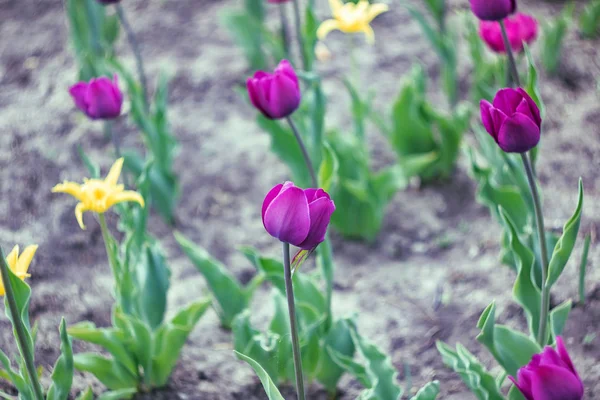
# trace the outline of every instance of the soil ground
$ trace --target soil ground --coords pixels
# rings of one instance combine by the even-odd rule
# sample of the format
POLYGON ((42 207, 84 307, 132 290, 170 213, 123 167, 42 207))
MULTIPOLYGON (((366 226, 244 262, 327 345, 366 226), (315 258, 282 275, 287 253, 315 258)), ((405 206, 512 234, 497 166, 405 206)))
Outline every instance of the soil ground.
MULTIPOLYGON (((100 124, 88 121, 75 110, 66 88, 75 81, 76 72, 61 2, 46 0, 0 0, 0 242, 5 247, 38 243, 40 247, 33 263, 31 317, 39 323, 37 360, 46 370, 58 356, 57 328, 62 315, 71 324, 88 319, 103 327, 109 323, 111 304, 111 280, 99 229, 91 217, 87 216, 88 231, 81 231, 74 220, 72 198, 49 193, 52 185, 64 179, 78 180, 86 175, 75 148, 80 145, 107 170, 114 158, 111 145, 103 137, 100 124)), ((477 318, 493 299, 499 304, 499 320, 513 326, 524 326, 523 316, 511 299, 512 273, 498 261, 500 228, 475 199, 475 184, 468 174, 464 157, 450 181, 399 192, 391 204, 381 233, 374 244, 346 241, 333 234, 336 269, 334 307, 339 316, 357 312, 360 330, 389 352, 403 382, 409 375, 415 389, 433 378, 442 381, 442 399, 466 400, 474 399, 456 374, 444 367, 434 341, 461 342, 492 367, 490 356, 475 340, 477 318), (444 304, 434 312, 433 304, 442 283, 444 304)), ((245 61, 218 21, 217 14, 240 3, 232 0, 186 0, 151 2, 132 0, 123 3, 140 38, 151 77, 166 69, 172 76, 170 119, 181 148, 176 165, 183 193, 177 212, 178 228, 230 267, 236 275, 247 278, 254 270, 235 248, 243 244, 256 246, 268 255, 279 256, 279 247, 263 230, 259 210, 264 192, 287 177, 287 170, 269 150, 269 138, 253 123, 254 113, 234 90, 248 74, 245 61)), ((553 78, 541 73, 542 93, 548 112, 538 170, 545 194, 545 217, 550 229, 560 229, 575 207, 577 179, 582 176, 587 191, 581 234, 594 230, 598 237, 600 224, 598 173, 600 154, 600 113, 597 80, 600 75, 600 41, 583 41, 572 31, 566 41, 560 74, 553 78)), ((220 329, 215 314, 209 311, 193 332, 167 389, 139 398, 174 399, 266 399, 253 370, 233 357, 229 333, 220 329)), ((398 89, 399 80, 415 61, 422 61, 432 76, 437 76, 437 60, 417 25, 403 8, 396 4, 374 22, 377 44, 363 49, 359 61, 365 87, 377 91, 377 103, 388 107, 398 89)), ((586 399, 600 399, 600 337, 596 337, 600 322, 600 249, 591 247, 587 305, 573 309, 564 336, 586 387, 586 399)), ((207 293, 204 280, 174 243, 171 230, 155 215, 150 229, 162 239, 173 272, 170 299, 170 311, 207 293)), ((319 68, 325 77, 330 103, 327 124, 348 126, 348 100, 337 78, 347 74, 343 35, 334 33, 327 40, 335 59, 319 68)), ((580 240, 567 271, 554 292, 554 303, 576 297, 580 240)), ((521 9, 543 19, 557 15, 564 2, 521 1, 521 9)), ((372 128, 369 134, 377 166, 392 160, 385 143, 372 128)), ((126 146, 139 145, 139 135, 125 118, 116 125, 126 146)), ((266 287, 253 305, 258 324, 272 311, 266 287)), ((354 399, 361 387, 347 376, 340 383, 340 399, 354 399)), ((0 318, 0 348, 14 349, 8 321, 0 318)), ((91 377, 77 373, 73 394, 91 384, 99 394, 103 387, 91 377)), ((435 78, 430 87, 434 101, 444 104, 435 78)), ((130 67, 134 64, 124 40, 118 48, 130 67)), ((310 399, 326 399, 325 393, 316 385, 310 388, 310 399)), ((452 10, 466 9, 467 1, 455 1, 452 10)), ((467 66, 460 69, 466 83, 469 75, 467 66)), ((326 4, 321 5, 320 16, 328 16, 326 4)))

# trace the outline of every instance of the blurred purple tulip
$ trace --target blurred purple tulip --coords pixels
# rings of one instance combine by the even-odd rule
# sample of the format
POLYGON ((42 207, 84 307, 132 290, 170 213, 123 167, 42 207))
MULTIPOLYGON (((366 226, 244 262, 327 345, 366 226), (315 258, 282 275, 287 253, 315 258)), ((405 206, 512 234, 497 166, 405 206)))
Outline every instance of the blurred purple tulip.
POLYGON ((291 181, 276 186, 266 195, 262 207, 262 218, 264 227, 271 236, 305 250, 312 250, 324 240, 331 216, 335 210, 335 206, 329 195, 322 189, 308 189, 304 190, 295 186, 291 181))
POLYGON ((122 0, 96 0, 100 3, 105 5, 110 4, 115 4, 120 2, 122 0))
POLYGON ((301 94, 299 86, 298 78, 291 64, 286 60, 282 60, 272 74, 262 71, 257 71, 252 78, 247 79, 247 88, 250 99, 253 105, 269 119, 279 119, 284 118, 290 115, 298 108, 301 98, 301 94))
POLYGON ((268 3, 279 4, 288 2, 291 0, 268 0, 268 3))
POLYGON ((539 108, 531 97, 521 88, 506 88, 498 91, 492 103, 482 99, 480 106, 482 123, 487 131, 495 140, 501 149, 506 152, 523 153, 533 148, 539 143, 541 130, 541 118, 539 108))
POLYGON ((471 8, 473 12, 479 19, 487 21, 500 21, 516 11, 516 0, 470 0, 471 8))
POLYGON ((556 340, 556 350, 548 345, 541 354, 535 354, 529 364, 519 369, 517 375, 517 379, 510 377, 511 381, 515 384, 527 400, 579 400, 583 399, 584 391, 583 383, 576 370, 564 345, 562 338, 559 335, 556 340))
POLYGON ((114 75, 112 80, 106 77, 92 78, 89 82, 79 82, 71 87, 69 91, 77 107, 91 119, 114 119, 120 115, 123 101, 123 95, 119 88, 117 75, 114 75))
MULTIPOLYGON (((538 32, 538 21, 533 17, 525 14, 519 13, 504 20, 508 38, 513 52, 521 52, 524 47, 523 42, 530 44, 537 38, 538 32)), ((479 33, 481 38, 488 46, 492 50, 499 53, 505 53, 506 51, 499 22, 493 21, 480 21, 479 33)))

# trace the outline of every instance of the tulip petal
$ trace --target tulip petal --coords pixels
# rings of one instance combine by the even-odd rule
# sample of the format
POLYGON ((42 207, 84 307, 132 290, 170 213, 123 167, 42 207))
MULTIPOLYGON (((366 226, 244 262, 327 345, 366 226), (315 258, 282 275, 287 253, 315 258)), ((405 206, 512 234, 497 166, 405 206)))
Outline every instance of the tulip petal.
POLYGON ((297 87, 297 83, 286 75, 278 74, 273 77, 270 88, 269 101, 270 108, 269 112, 272 118, 278 119, 290 115, 298 106, 300 102, 299 91, 297 87))
POLYGON ((18 261, 19 253, 19 246, 15 245, 11 251, 6 257, 6 261, 9 267, 13 272, 14 270, 15 272, 18 261))
POLYGON ((83 213, 88 210, 83 203, 78 203, 75 208, 75 214, 77 221, 79 225, 82 230, 85 230, 86 228, 83 222, 83 213))
POLYGON ((516 380, 512 377, 508 377, 513 383, 525 397, 528 400, 534 400, 531 390, 531 372, 526 366, 519 369, 517 376, 518 376, 518 380, 516 380))
POLYGON ((540 139, 540 129, 533 121, 533 120, 524 114, 516 113, 511 117, 506 119, 499 131, 497 139, 498 145, 506 152, 524 153, 537 145, 540 139))
POLYGON ((73 99, 77 108, 83 112, 87 114, 87 104, 85 100, 86 98, 86 94, 88 87, 88 83, 84 82, 79 82, 69 88, 69 92, 73 99))
POLYGON ((340 26, 338 21, 334 19, 329 19, 325 21, 324 21, 319 27, 317 31, 317 36, 319 40, 323 40, 331 31, 340 29, 340 26))
POLYGON ((263 223, 264 225, 265 213, 265 212, 268 207, 276 196, 281 192, 282 188, 285 185, 281 184, 278 184, 269 191, 265 197, 265 198, 262 205, 262 217, 263 223))
POLYGON ((117 185, 122 169, 124 161, 124 157, 120 157, 122 158, 117 159, 115 163, 112 166, 109 172, 104 181, 108 185, 113 186, 117 185))
POLYGON ((278 196, 274 198, 265 211, 265 216, 263 222, 265 228, 269 234, 283 242, 286 242, 296 246, 304 241, 309 233, 310 225, 310 220, 309 207, 303 190, 294 186, 281 191, 278 196))
POLYGON ((533 399, 538 400, 581 400, 583 397, 583 385, 579 378, 573 374, 567 369, 552 365, 543 365, 538 367, 532 375, 532 391, 533 399))
POLYGON ((333 202, 326 197, 322 197, 309 204, 310 216, 310 227, 309 232, 305 240, 297 246, 306 250, 312 250, 320 243, 324 241, 325 237, 332 213, 335 211, 335 206, 333 202))
POLYGON ((369 7, 367 13, 367 22, 370 22, 379 15, 388 11, 389 9, 388 5, 379 3, 378 4, 374 4, 369 7))
POLYGON ((106 210, 116 204, 123 202, 136 202, 143 208, 145 204, 143 197, 137 192, 133 191, 121 191, 110 194, 106 200, 106 210))
POLYGON ((482 123, 487 132, 495 138, 496 134, 495 135, 496 130, 494 128, 494 124, 490 112, 493 107, 491 103, 484 99, 480 101, 480 111, 482 123))
POLYGON ((332 14, 335 15, 336 15, 343 6, 345 4, 340 0, 329 0, 330 9, 332 10, 332 14))
MULTIPOLYGON (((525 90, 521 88, 517 88, 517 91, 522 95, 524 99, 528 104, 530 113, 537 125, 541 127, 542 120, 539 108, 535 101, 531 97, 525 90)), ((517 112, 523 112, 519 111, 517 108, 517 112)), ((527 115, 529 114, 525 113, 527 115)))
POLYGON ((30 245, 25 248, 23 252, 19 257, 14 271, 16 275, 21 276, 26 276, 28 269, 37 250, 39 246, 35 245, 30 245))
POLYGON ((562 360, 558 353, 550 346, 546 346, 541 354, 540 365, 553 365, 562 367, 566 367, 566 364, 562 360))
POLYGON ((575 375, 579 376, 576 370, 567 350, 564 344, 563 340, 561 336, 557 336, 556 341, 556 348, 559 355, 561 359, 565 364, 575 375))
POLYGON ((375 40, 375 37, 374 32, 371 26, 368 24, 361 28, 363 32, 366 36, 367 43, 372 44, 370 45, 374 44, 375 40))
POLYGON ((70 195, 74 197, 80 201, 82 201, 83 195, 80 185, 74 182, 65 181, 63 183, 55 185, 52 189, 52 193, 65 193, 70 195))
POLYGON ((522 95, 516 90, 511 88, 505 88, 498 91, 493 101, 493 106, 501 111, 508 116, 509 116, 515 113, 522 99, 522 95))

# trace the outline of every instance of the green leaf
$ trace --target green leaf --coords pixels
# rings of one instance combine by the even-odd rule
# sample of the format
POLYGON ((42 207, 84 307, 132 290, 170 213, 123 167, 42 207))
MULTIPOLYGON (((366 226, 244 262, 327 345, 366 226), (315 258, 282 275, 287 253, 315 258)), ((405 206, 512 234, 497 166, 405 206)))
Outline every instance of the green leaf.
POLYGON ((457 344, 455 351, 445 343, 438 341, 436 344, 445 364, 451 368, 460 375, 462 380, 479 400, 505 400, 495 379, 477 359, 464 346, 457 344))
POLYGON ((48 390, 46 400, 67 400, 72 385, 74 365, 73 360, 73 355, 71 341, 67 333, 66 323, 63 317, 61 321, 60 329, 61 345, 61 354, 54 366, 51 378, 52 382, 48 390))
POLYGON ((204 277, 216 301, 213 305, 216 309, 223 326, 230 329, 236 316, 248 306, 249 297, 241 285, 226 267, 208 254, 204 249, 196 245, 180 233, 175 231, 174 236, 184 252, 204 277))
MULTIPOLYGON (((283 337, 273 332, 269 331, 263 335, 252 327, 250 323, 250 310, 245 310, 234 319, 232 328, 234 348, 237 352, 248 354, 248 356, 257 361, 268 374, 274 382, 278 383, 280 375, 286 377, 287 365, 291 364, 291 353, 284 358, 279 358, 282 349, 287 348, 282 342, 286 341, 289 343, 289 335, 283 337)), ((289 320, 284 320, 286 313, 277 313, 273 321, 279 321, 279 330, 285 330, 289 323, 289 320)), ((272 322, 271 328, 277 329, 276 322, 272 322)))
POLYGON ((12 368, 11 362, 7 355, 2 351, 0 349, 0 362, 4 369, 3 373, 6 377, 5 378, 14 385, 18 392, 22 395, 24 399, 34 399, 33 395, 32 388, 24 378, 18 371, 14 371, 12 368))
POLYGON ((92 387, 88 387, 85 391, 81 392, 80 393, 76 400, 94 400, 94 394, 92 389, 90 388, 92 387))
POLYGON ((370 378, 366 368, 364 365, 358 362, 354 361, 353 357, 347 356, 329 347, 327 349, 328 353, 335 364, 355 377, 362 386, 369 389, 373 387, 373 383, 370 378))
POLYGON ((135 316, 126 314, 117 308, 113 314, 114 323, 123 333, 125 346, 127 347, 128 351, 135 359, 141 376, 145 376, 149 375, 152 368, 151 362, 153 347, 153 341, 151 327, 139 319, 135 316))
POLYGON ((264 370, 260 364, 251 358, 241 353, 234 351, 234 352, 238 358, 248 363, 255 371, 261 381, 269 400, 284 400, 277 387, 273 382, 269 374, 264 370))
POLYGON ((167 294, 170 282, 170 271, 166 263, 165 257, 157 242, 145 245, 145 250, 141 259, 137 266, 138 291, 137 295, 139 314, 143 321, 147 323, 153 330, 159 327, 163 321, 167 306, 167 294))
POLYGON ((138 382, 138 378, 130 373, 121 363, 114 359, 110 359, 95 353, 79 353, 74 355, 74 364, 76 369, 83 372, 87 372, 92 374, 104 385, 111 390, 128 389, 137 389, 138 382))
POLYGON ((319 186, 325 191, 329 192, 332 186, 336 184, 338 176, 339 162, 335 153, 331 147, 332 146, 325 141, 323 148, 323 158, 318 172, 318 176, 319 186))
POLYGON ((573 14, 575 7, 575 3, 570 1, 564 8, 560 15, 555 19, 549 22, 542 24, 541 53, 542 64, 550 74, 556 73, 561 59, 563 41, 566 35, 568 29, 572 22, 573 14))
POLYGON ((121 330, 114 328, 96 328, 94 324, 90 322, 82 322, 70 327, 67 331, 69 335, 76 339, 82 340, 89 343, 95 344, 100 346, 110 353, 128 372, 132 376, 137 376, 137 365, 133 356, 125 346, 125 335, 121 330))
POLYGON ((527 80, 525 88, 527 92, 537 104, 540 110, 541 117, 543 119, 546 113, 545 106, 539 88, 538 75, 536 67, 535 62, 532 55, 528 45, 524 41, 523 45, 528 65, 528 73, 527 80))
POLYGON ((572 303, 571 300, 568 300, 551 310, 549 318, 550 318, 550 325, 552 332, 553 337, 555 338, 560 335, 561 335, 564 328, 570 311, 572 307, 572 303))
POLYGON ((97 400, 122 400, 131 399, 137 393, 137 389, 121 389, 119 390, 109 391, 101 394, 97 400))
POLYGON ((236 44, 242 48, 252 70, 267 69, 269 62, 263 49, 264 42, 262 30, 262 21, 252 15, 237 11, 229 11, 220 15, 220 22, 229 32, 236 44))
POLYGON ((600 0, 590 0, 583 10, 580 15, 579 24, 580 31, 583 37, 589 39, 597 36, 600 32, 600 0))
POLYGON ((369 378, 372 383, 372 387, 365 390, 360 396, 361 399, 384 400, 399 400, 402 395, 402 389, 397 383, 397 372, 393 366, 390 357, 382 352, 382 350, 375 345, 359 335, 354 321, 348 320, 351 335, 355 345, 366 361, 366 368, 369 378))
POLYGON ((438 381, 434 381, 427 384, 417 392, 415 396, 410 399, 412 400, 435 400, 440 390, 438 381))
POLYGON ((518 369, 528 363, 534 354, 541 352, 541 350, 537 343, 529 337, 506 326, 496 324, 495 319, 495 304, 493 303, 484 310, 477 325, 481 332, 477 337, 478 341, 486 346, 490 352, 498 362, 506 371, 510 376, 516 376, 518 369))
POLYGON ((102 26, 102 33, 103 39, 105 43, 112 47, 118 39, 120 31, 120 22, 117 15, 113 15, 104 17, 104 22, 102 26))
POLYGON ((535 338, 538 334, 541 315, 541 289, 534 284, 533 276, 535 264, 535 256, 531 251, 521 243, 515 227, 509 216, 501 208, 500 212, 509 231, 509 239, 510 247, 515 258, 517 266, 518 275, 513 288, 513 295, 515 299, 524 309, 526 313, 530 334, 535 338))
POLYGON ((204 299, 192 303, 179 311, 171 321, 165 323, 157 330, 153 342, 154 351, 152 362, 151 381, 155 387, 162 387, 167 383, 172 371, 176 364, 182 349, 189 335, 199 320, 211 304, 211 299, 204 299))
POLYGON ((551 259, 549 263, 548 276, 546 283, 549 288, 554 285, 562 273, 569 259, 575 244, 579 230, 583 205, 583 184, 580 178, 579 185, 578 203, 574 213, 564 226, 563 233, 556 244, 551 259))

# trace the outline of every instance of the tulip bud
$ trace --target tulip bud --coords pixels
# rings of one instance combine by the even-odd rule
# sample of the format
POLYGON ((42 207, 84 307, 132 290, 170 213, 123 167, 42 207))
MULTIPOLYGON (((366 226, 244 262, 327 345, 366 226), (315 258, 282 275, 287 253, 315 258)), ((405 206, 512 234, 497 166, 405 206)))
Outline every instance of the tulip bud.
POLYGON ((90 118, 95 120, 98 119, 114 119, 120 115, 123 101, 123 96, 118 86, 118 78, 115 74, 112 81, 108 77, 93 78, 88 82, 80 82, 72 86, 69 91, 74 100, 76 106, 90 118))
POLYGON ((516 11, 516 0, 470 0, 471 8, 473 12, 479 19, 489 21, 500 21, 516 11))
POLYGON ((253 77, 247 80, 247 88, 250 99, 253 105, 269 119, 279 119, 284 118, 290 115, 298 108, 301 98, 301 94, 299 86, 298 78, 291 64, 286 60, 282 60, 272 74, 262 71, 256 72, 253 77))
POLYGON ((276 186, 266 195, 262 207, 262 215, 263 225, 269 234, 283 242, 289 243, 305 250, 312 250, 324 240, 331 216, 335 209, 334 203, 323 189, 308 189, 304 190, 295 186, 291 181, 276 186))
MULTIPOLYGON (((523 42, 530 44, 537 38, 538 30, 538 21, 533 17, 525 14, 519 13, 513 16, 508 18, 504 21, 508 39, 512 49, 515 52, 520 52, 524 49, 523 42)), ((488 46, 492 50, 499 53, 505 53, 506 51, 501 30, 500 23, 493 21, 480 21, 480 26, 479 33, 481 38, 488 46)))
POLYGON ((527 400, 579 400, 583 399, 584 389, 582 381, 575 369, 561 337, 559 335, 556 339, 556 350, 548 345, 541 354, 535 354, 529 364, 519 369, 517 375, 517 379, 510 377, 510 379, 521 392, 527 400))
POLYGON ((480 101, 481 118, 483 125, 503 151, 507 152, 524 153, 536 146, 540 140, 541 126, 541 120, 539 108, 531 97, 521 88, 514 89, 506 88, 498 91, 492 104, 485 100, 480 101))

